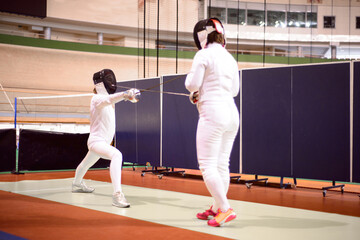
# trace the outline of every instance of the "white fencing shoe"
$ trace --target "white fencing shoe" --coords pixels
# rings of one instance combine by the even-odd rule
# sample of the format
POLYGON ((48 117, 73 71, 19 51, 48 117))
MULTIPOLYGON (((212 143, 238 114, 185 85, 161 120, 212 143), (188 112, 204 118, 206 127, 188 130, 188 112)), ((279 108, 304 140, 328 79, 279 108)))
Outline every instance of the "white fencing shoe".
POLYGON ((113 198, 112 196, 113 201, 112 205, 120 208, 126 208, 130 207, 130 203, 128 203, 123 193, 121 192, 117 192, 113 194, 113 198))
POLYGON ((79 184, 72 183, 72 192, 75 193, 92 193, 95 189, 92 187, 90 187, 86 186, 84 182, 83 181, 79 184))

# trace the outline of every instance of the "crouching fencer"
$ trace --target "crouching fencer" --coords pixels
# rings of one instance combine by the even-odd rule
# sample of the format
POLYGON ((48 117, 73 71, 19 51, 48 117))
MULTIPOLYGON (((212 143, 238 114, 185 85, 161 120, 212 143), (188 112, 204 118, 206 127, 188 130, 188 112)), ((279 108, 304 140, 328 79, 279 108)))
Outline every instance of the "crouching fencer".
POLYGON ((94 191, 93 187, 88 186, 84 183, 83 178, 87 171, 92 166, 98 161, 100 157, 106 159, 111 160, 110 167, 110 176, 114 191, 113 196, 113 205, 117 207, 125 208, 130 206, 125 197, 122 191, 121 182, 121 177, 122 163, 123 159, 120 151, 114 147, 110 145, 113 139, 115 132, 115 115, 114 104, 123 100, 135 103, 139 101, 140 95, 140 91, 137 89, 132 89, 122 92, 116 93, 116 79, 112 70, 108 69, 104 69, 92 75, 95 86, 94 91, 95 95, 92 97, 90 107, 90 133, 87 144, 89 151, 85 157, 76 169, 75 178, 72 185, 72 192, 86 193, 90 193, 94 191))
POLYGON ((195 55, 190 72, 187 76, 185 82, 185 86, 190 93, 190 101, 197 104, 199 115, 196 137, 197 158, 202 175, 207 188, 214 200, 212 206, 208 210, 197 214, 197 218, 204 220, 208 220, 208 225, 217 227, 236 218, 236 214, 230 206, 227 196, 230 182, 229 163, 229 159, 233 144, 239 128, 239 112, 234 102, 234 98, 239 92, 239 75, 237 63, 230 53, 225 48, 225 35, 222 23, 217 18, 209 18, 211 19, 201 20, 195 25, 194 32, 194 40, 199 50, 195 55))

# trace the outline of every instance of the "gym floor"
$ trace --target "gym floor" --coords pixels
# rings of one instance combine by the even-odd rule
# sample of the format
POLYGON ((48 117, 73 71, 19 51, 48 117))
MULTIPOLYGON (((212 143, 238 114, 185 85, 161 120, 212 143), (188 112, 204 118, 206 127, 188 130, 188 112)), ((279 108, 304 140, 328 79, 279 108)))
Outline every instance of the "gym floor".
MULTIPOLYGON (((324 198, 320 187, 332 185, 328 182, 298 180, 296 188, 282 188, 255 184, 248 188, 242 183, 231 183, 228 195, 231 205, 237 214, 237 218, 223 227, 217 228, 207 226, 206 221, 196 219, 196 213, 206 209, 211 205, 212 200, 198 171, 186 170, 186 176, 165 176, 161 179, 150 172, 141 177, 142 168, 124 168, 122 174, 123 190, 127 199, 131 204, 131 208, 123 209, 111 206, 112 187, 108 170, 90 170, 85 177, 85 182, 96 189, 92 194, 71 193, 71 185, 74 175, 74 171, 15 174, 0 174, 0 239, 50 239, 54 240, 59 239, 150 239, 258 239, 328 239, 360 239, 360 184, 346 184, 342 194, 339 189, 329 190, 324 198)), ((269 178, 269 183, 279 181, 275 178, 269 178)), ((241 179, 252 177, 242 175, 241 179)))

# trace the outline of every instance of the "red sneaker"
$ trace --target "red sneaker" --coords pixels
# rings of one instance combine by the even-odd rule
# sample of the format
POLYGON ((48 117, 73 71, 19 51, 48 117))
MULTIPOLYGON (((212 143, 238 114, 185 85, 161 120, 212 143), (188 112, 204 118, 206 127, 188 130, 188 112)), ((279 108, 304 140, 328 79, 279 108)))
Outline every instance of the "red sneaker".
POLYGON ((209 220, 210 215, 211 216, 215 216, 216 214, 213 210, 212 212, 212 207, 211 205, 210 209, 206 210, 205 212, 199 213, 196 215, 198 219, 205 220, 209 220))
POLYGON ((233 209, 229 208, 226 212, 221 212, 221 210, 219 209, 217 214, 216 214, 215 218, 212 219, 208 221, 208 225, 211 226, 215 227, 219 227, 225 223, 230 221, 236 218, 236 215, 233 209))

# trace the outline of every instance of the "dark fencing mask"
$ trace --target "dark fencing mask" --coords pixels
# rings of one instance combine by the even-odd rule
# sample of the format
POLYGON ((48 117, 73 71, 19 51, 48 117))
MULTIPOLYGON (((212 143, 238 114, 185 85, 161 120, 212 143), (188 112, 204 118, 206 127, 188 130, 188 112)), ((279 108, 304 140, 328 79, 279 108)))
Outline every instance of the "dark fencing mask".
POLYGON ((100 71, 95 73, 94 72, 93 78, 94 84, 97 85, 102 82, 108 94, 112 94, 115 93, 117 88, 115 75, 112 70, 108 69, 104 69, 100 71))
POLYGON ((199 50, 205 48, 205 47, 207 43, 207 36, 212 32, 216 31, 217 33, 225 35, 225 31, 223 26, 221 22, 218 18, 212 18, 208 19, 200 20, 195 26, 193 32, 193 37, 196 45, 199 50))

